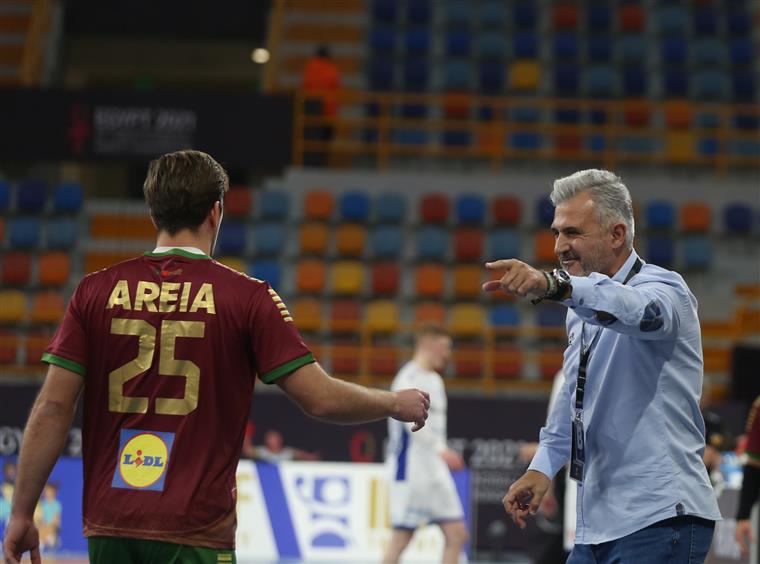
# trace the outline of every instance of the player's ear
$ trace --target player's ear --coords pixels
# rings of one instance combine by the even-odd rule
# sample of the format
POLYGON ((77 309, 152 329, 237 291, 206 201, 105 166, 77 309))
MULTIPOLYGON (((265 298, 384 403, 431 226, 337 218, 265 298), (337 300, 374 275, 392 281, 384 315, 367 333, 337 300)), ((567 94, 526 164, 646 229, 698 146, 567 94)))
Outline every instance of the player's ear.
POLYGON ((158 230, 158 228, 153 216, 152 213, 149 213, 149 215, 151 222, 156 230, 157 232, 158 230))
POLYGON ((211 208, 207 217, 211 224, 212 229, 216 229, 222 221, 223 214, 223 210, 222 205, 220 201, 216 201, 211 208))

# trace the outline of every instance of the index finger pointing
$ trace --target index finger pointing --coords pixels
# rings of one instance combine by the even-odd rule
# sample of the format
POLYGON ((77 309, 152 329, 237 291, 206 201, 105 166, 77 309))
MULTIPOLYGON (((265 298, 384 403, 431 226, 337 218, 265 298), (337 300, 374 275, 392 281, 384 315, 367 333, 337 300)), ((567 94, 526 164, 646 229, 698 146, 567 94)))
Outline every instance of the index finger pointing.
POLYGON ((509 270, 513 266, 516 261, 515 259, 503 259, 485 263, 486 268, 490 270, 509 270))

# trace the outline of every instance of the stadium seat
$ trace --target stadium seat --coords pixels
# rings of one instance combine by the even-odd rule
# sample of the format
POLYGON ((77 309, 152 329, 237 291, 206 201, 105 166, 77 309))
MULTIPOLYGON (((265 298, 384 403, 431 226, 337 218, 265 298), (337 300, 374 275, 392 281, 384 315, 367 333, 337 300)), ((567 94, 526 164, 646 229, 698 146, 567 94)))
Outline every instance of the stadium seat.
POLYGON ((342 260, 335 262, 332 268, 332 289, 334 294, 343 295, 357 295, 362 292, 364 281, 364 269, 362 263, 356 261, 342 260))
MULTIPOLYGON (((330 364, 331 372, 337 376, 344 379, 355 378, 358 376, 361 368, 361 350, 353 336, 347 336, 342 339, 332 340, 329 352, 330 364)), ((354 322, 347 320, 339 322, 340 326, 347 326, 354 322)), ((341 330, 335 329, 334 331, 346 333, 354 333, 354 330, 346 329, 341 330)))
POLYGON ((712 158, 716 157, 718 153, 719 145, 718 139, 707 137, 698 140, 697 145, 697 150, 699 155, 703 157, 712 158))
POLYGON ((26 366, 36 366, 38 369, 43 368, 42 356, 52 339, 52 335, 49 331, 36 331, 28 333, 23 342, 23 354, 26 366))
POLYGON ((340 196, 339 203, 340 216, 343 221, 352 222, 363 222, 367 220, 369 213, 369 199, 366 193, 355 191, 345 193, 340 196))
POLYGON ((419 204, 421 220, 426 223, 446 223, 448 219, 450 206, 449 199, 446 195, 434 193, 425 195, 421 198, 419 204))
POLYGON ((53 208, 56 213, 78 213, 82 207, 84 198, 82 184, 71 182, 62 182, 56 186, 53 198, 53 208))
POLYGON ((281 282, 281 273, 282 273, 280 265, 275 259, 260 259, 262 260, 257 260, 250 266, 249 271, 250 275, 256 279, 266 281, 275 289, 279 289, 281 282))
POLYGON ((516 34, 513 39, 513 54, 516 59, 537 59, 539 52, 539 48, 538 37, 536 33, 523 31, 516 34))
POLYGON ((375 258, 397 258, 401 253, 403 242, 403 234, 402 229, 396 226, 387 225, 376 227, 371 231, 369 244, 375 258))
POLYGON ((473 299, 479 297, 482 291, 481 285, 483 281, 484 270, 481 265, 471 265, 455 265, 453 272, 453 291, 455 299, 473 299))
POLYGON ((496 61, 481 61, 478 67, 478 91, 483 94, 492 95, 499 95, 504 93, 506 80, 506 67, 503 63, 496 61))
POLYGON ((685 100, 667 100, 664 107, 666 125, 670 128, 681 129, 690 127, 693 117, 693 111, 691 103, 685 100))
POLYGON ((373 300, 368 303, 366 308, 364 325, 371 335, 379 333, 388 334, 397 332, 400 324, 400 316, 398 304, 391 300, 373 300))
POLYGON ((65 308, 64 297, 57 291, 44 291, 36 293, 33 297, 30 315, 30 322, 37 324, 47 324, 51 325, 60 323, 63 318, 65 308))
POLYGON ((371 29, 369 37, 369 45, 374 54, 382 54, 393 55, 395 50, 396 36, 395 28, 390 27, 378 26, 371 29))
MULTIPOLYGON (((414 28, 406 31, 404 38, 404 45, 407 56, 418 57, 426 56, 429 51, 431 40, 430 33, 427 29, 419 28, 414 28)), ((390 47, 390 52, 393 52, 393 43, 390 47)))
POLYGON ((489 317, 491 325, 495 328, 515 328, 519 326, 521 322, 520 310, 514 304, 497 304, 489 307, 489 317))
POLYGON ((634 127, 645 127, 650 125, 651 113, 650 105, 647 100, 639 99, 627 99, 624 103, 624 121, 626 125, 634 127))
POLYGON ((555 240, 554 235, 551 231, 545 230, 540 230, 535 233, 534 238, 534 250, 536 262, 542 265, 551 265, 557 262, 557 258, 554 251, 555 245, 555 240))
POLYGON ((670 162, 688 162, 696 153, 695 139, 688 131, 672 131, 665 134, 665 155, 670 162))
POLYGON ((469 91, 471 88, 473 72, 473 67, 470 61, 460 60, 454 60, 444 62, 444 89, 448 91, 469 91))
POLYGON ((310 293, 321 293, 325 286, 326 272, 325 263, 318 260, 306 259, 298 262, 296 269, 296 287, 299 292, 310 293))
POLYGON ((723 210, 723 226, 726 232, 730 234, 745 235, 752 232, 753 216, 752 209, 749 205, 739 202, 733 202, 725 206, 723 210))
POLYGON ((587 54, 589 61, 596 62, 609 62, 612 57, 612 41, 609 35, 589 36, 586 41, 587 49, 587 54))
POLYGON ((553 19, 554 29, 558 30, 573 29, 577 29, 579 17, 577 6, 571 3, 563 2, 564 3, 555 4, 553 8, 553 19))
POLYGON ((396 346, 374 343, 369 351, 368 368, 371 375, 382 376, 392 376, 397 373, 400 365, 400 355, 399 350, 396 346))
POLYGON ((17 364, 18 358, 18 351, 21 347, 21 337, 9 331, 0 331, 0 365, 12 365, 17 364))
POLYGON ((479 22, 482 29, 501 29, 504 24, 508 21, 509 17, 507 5, 501 0, 488 0, 480 3, 479 22))
POLYGON ((84 266, 85 274, 96 272, 124 261, 129 260, 135 257, 135 253, 124 251, 98 251, 90 250, 85 252, 84 261, 84 266))
POLYGON ((234 186, 224 195, 224 212, 226 217, 246 218, 250 216, 252 207, 252 192, 248 187, 242 186, 234 186))
POLYGON ((355 333, 360 329, 361 319, 361 303, 355 300, 340 299, 332 302, 329 317, 330 330, 334 332, 348 332, 355 333))
POLYGON ((649 201, 646 207, 646 222, 649 229, 659 229, 672 230, 675 224, 675 210, 674 205, 670 202, 659 200, 649 201))
POLYGON ((560 328, 565 326, 567 308, 558 304, 545 301, 537 308, 537 325, 542 328, 560 328))
POLYGON ((68 254, 61 252, 47 252, 40 256, 38 264, 38 280, 40 285, 45 286, 62 286, 68 283, 70 278, 70 260, 68 254))
POLYGON ((719 19, 718 14, 713 6, 700 6, 693 9, 694 27, 695 35, 712 35, 717 33, 719 19))
POLYGON ((155 227, 150 218, 146 214, 136 215, 129 215, 122 213, 97 213, 92 215, 90 220, 89 231, 91 237, 96 238, 129 239, 136 239, 155 240, 156 234, 155 227))
POLYGON ((56 218, 47 222, 46 236, 47 242, 47 247, 51 249, 68 250, 73 248, 76 244, 79 227, 77 222, 68 218, 56 218))
POLYGON ((627 96, 642 96, 648 94, 648 80, 649 72, 645 67, 638 65, 628 65, 623 68, 622 84, 623 88, 623 94, 627 96))
POLYGON ((668 97, 686 96, 689 92, 689 81, 690 75, 685 69, 679 68, 665 68, 663 80, 665 93, 668 97))
MULTIPOLYGON (((750 103, 755 100, 757 88, 756 85, 756 77, 749 71, 742 71, 733 72, 732 79, 732 86, 733 100, 737 102, 750 103)), ((757 116, 751 114, 750 119, 755 124, 757 123, 757 116)), ((748 128, 758 128, 754 125, 748 128)))
POLYGON ((699 100, 707 101, 718 100, 722 99, 726 90, 725 78, 722 72, 712 69, 704 69, 695 73, 693 86, 694 90, 694 97, 699 100))
POLYGON ((520 0, 520 1, 511 3, 512 5, 512 21, 515 27, 519 29, 535 28, 537 26, 538 18, 537 6, 531 1, 520 0))
POLYGON ((605 65, 596 65, 588 68, 585 74, 585 91, 588 96, 599 98, 608 98, 614 96, 617 90, 616 85, 616 79, 617 73, 611 66, 605 65))
POLYGON ((747 65, 752 64, 755 56, 755 50, 751 41, 748 37, 735 37, 730 39, 729 48, 731 63, 736 66, 747 65))
POLYGON ((693 60, 697 68, 705 67, 709 66, 714 67, 720 66, 725 62, 726 58, 724 43, 715 37, 705 37, 694 40, 691 44, 691 51, 693 60))
POLYGON ((9 182, 5 180, 0 179, 0 211, 6 211, 10 206, 11 186, 9 182))
POLYGON ((682 248, 683 256, 683 264, 684 268, 694 270, 708 270, 712 264, 712 251, 709 237, 703 234, 689 235, 683 238, 682 248))
POLYGON ((538 87, 540 76, 540 67, 535 61, 527 60, 516 60, 511 65, 509 73, 511 88, 518 91, 535 91, 538 87))
POLYGON ((480 261, 483 253, 483 232, 481 228, 471 227, 462 227, 456 229, 453 234, 454 244, 454 258, 459 261, 480 261))
POLYGON ((492 354, 492 370, 495 379, 515 379, 520 377, 522 372, 523 356, 519 347, 511 343, 495 343, 492 354))
POLYGON ((517 229, 494 229, 489 232, 488 237, 487 261, 501 259, 516 258, 521 256, 520 233, 517 229))
POLYGON ((419 325, 425 323, 436 323, 441 325, 445 324, 447 311, 439 302, 424 302, 419 304, 415 307, 414 318, 415 324, 419 325))
POLYGON ((322 325, 322 301, 315 298, 298 298, 288 305, 295 323, 301 332, 316 332, 320 330, 322 325))
POLYGON ((530 131, 516 131, 507 135, 507 144, 513 149, 525 151, 538 151, 542 146, 543 138, 541 134, 530 131))
POLYGON ((446 27, 450 29, 463 28, 468 28, 471 23, 471 19, 474 14, 471 8, 465 0, 449 0, 445 6, 445 21, 446 27))
POLYGON ((666 6, 661 8, 656 12, 657 28, 660 33, 664 35, 687 34, 689 30, 689 12, 681 6, 666 6))
POLYGON ((578 38, 576 34, 564 32, 555 35, 553 48, 555 60, 574 60, 578 57, 579 45, 578 38))
POLYGON ((450 30, 445 33, 444 40, 446 55, 450 57, 467 57, 470 55, 472 38, 469 30, 459 29, 450 30))
POLYGON ((371 90, 379 92, 386 92, 394 89, 394 67, 393 62, 388 58, 377 55, 369 60, 367 73, 369 85, 371 90))
POLYGON ((377 196, 375 200, 373 208, 375 213, 375 220, 379 223, 401 223, 404 219, 406 215, 406 199, 401 195, 393 193, 385 193, 377 196))
POLYGON ((536 220, 538 225, 546 227, 550 226, 554 218, 554 206, 548 196, 542 196, 536 200, 536 220))
POLYGON ((417 267, 415 274, 415 287, 416 295, 424 297, 439 297, 444 293, 445 287, 445 273, 443 267, 438 264, 423 264, 417 267))
POLYGON ((562 369, 563 361, 563 349, 553 346, 544 346, 539 352, 539 376, 544 380, 553 381, 557 373, 562 369))
POLYGON ((430 23, 432 7, 429 0, 407 0, 406 5, 407 9, 406 14, 408 23, 422 26, 426 26, 430 23))
POLYGON ((731 35, 741 35, 748 34, 752 31, 753 19, 751 14, 741 8, 736 8, 729 10, 725 10, 726 20, 728 31, 731 35))
POLYGON ((486 318, 484 309, 481 305, 472 303, 457 303, 451 307, 451 317, 449 327, 452 335, 460 337, 469 337, 478 336, 482 334, 486 325, 486 318))
POLYGON ((306 219, 327 221, 331 218, 334 206, 334 198, 332 194, 325 190, 315 189, 308 192, 304 199, 304 215, 306 219))
POLYGON ((372 5, 372 16, 374 21, 388 23, 394 23, 397 18, 397 13, 398 5, 395 0, 373 0, 372 5))
POLYGON ((442 260, 446 257, 448 250, 448 232, 443 228, 431 226, 426 226, 418 230, 417 235, 417 256, 419 260, 442 260))
POLYGON ((607 31, 610 29, 612 21, 612 15, 610 5, 606 2, 602 2, 601 1, 587 5, 585 12, 587 20, 587 28, 595 32, 607 31))
POLYGON ((34 249, 38 248, 40 243, 41 225, 39 219, 28 217, 18 217, 9 221, 9 237, 10 247, 14 249, 34 249))
POLYGON ((381 262, 377 263, 373 263, 371 267, 371 281, 372 295, 396 295, 399 291, 401 273, 399 265, 394 262, 381 262))
POLYGON ((18 211, 26 213, 39 213, 43 211, 46 203, 48 187, 43 181, 28 181, 17 184, 17 189, 16 206, 18 211))
POLYGON ((681 227, 683 231, 697 233, 706 233, 710 230, 711 212, 709 205, 704 202, 687 202, 681 205, 680 215, 681 217, 681 227))
MULTIPOLYGON (((403 61, 403 90, 407 92, 425 92, 428 88, 430 68, 425 58, 410 58, 403 61)), ((411 104, 402 105, 402 117, 413 119, 422 119, 426 114, 428 109, 425 105, 411 104)))
POLYGON ((626 3, 620 5, 618 11, 619 27, 622 32, 641 32, 645 30, 646 24, 646 14, 643 6, 637 3, 626 3))
POLYGON ((675 256, 674 243, 673 239, 669 236, 650 236, 647 237, 646 256, 647 261, 667 269, 672 268, 675 256))
POLYGON ((491 208, 494 223, 498 225, 511 226, 519 224, 521 217, 521 204, 520 200, 512 196, 498 196, 493 199, 491 208))
POLYGON ((479 35, 478 53, 481 60, 486 59, 484 60, 503 62, 509 52, 509 43, 502 33, 493 31, 495 32, 485 32, 479 35))
POLYGON ((257 255, 270 256, 278 255, 283 252, 286 241, 286 230, 285 226, 279 223, 264 223, 255 226, 253 230, 253 240, 254 252, 257 255))
POLYGON ((21 322, 26 318, 28 306, 27 301, 27 297, 25 293, 19 290, 4 289, 0 291, 0 324, 17 324, 21 322))
POLYGON ((322 223, 306 223, 301 226, 299 238, 300 248, 302 254, 309 254, 324 255, 327 253, 329 241, 329 230, 327 225, 322 223))
POLYGON ((32 262, 31 255, 20 251, 11 251, 3 253, 0 257, 0 266, 2 269, 2 286, 24 286, 30 283, 32 268, 32 262))
POLYGON ((477 341, 467 341, 463 342, 459 342, 452 355, 454 368, 454 373, 457 378, 468 379, 476 379, 484 377, 484 347, 482 343, 477 341))
POLYGON ((670 65, 686 63, 687 57, 687 41, 682 37, 669 37, 663 39, 661 47, 662 51, 661 52, 662 58, 665 63, 670 65))
POLYGON ((343 257, 357 257, 361 256, 365 247, 366 233, 366 229, 360 225, 352 223, 340 224, 336 229, 336 233, 335 238, 337 255, 343 257))
POLYGON ((458 197, 456 201, 456 213, 458 222, 465 224, 479 224, 483 222, 485 215, 485 200, 481 195, 475 194, 463 194, 458 197))
POLYGON ((217 248, 219 253, 225 255, 241 255, 245 252, 247 243, 247 227, 246 223, 240 220, 228 219, 222 223, 219 233, 217 243, 217 248))
POLYGON ((258 204, 259 214, 260 219, 267 220, 283 220, 287 218, 289 209, 289 194, 284 190, 267 190, 260 193, 258 204))
POLYGON ((643 35, 625 35, 618 41, 617 49, 621 62, 627 64, 641 64, 646 62, 648 54, 648 44, 643 35))

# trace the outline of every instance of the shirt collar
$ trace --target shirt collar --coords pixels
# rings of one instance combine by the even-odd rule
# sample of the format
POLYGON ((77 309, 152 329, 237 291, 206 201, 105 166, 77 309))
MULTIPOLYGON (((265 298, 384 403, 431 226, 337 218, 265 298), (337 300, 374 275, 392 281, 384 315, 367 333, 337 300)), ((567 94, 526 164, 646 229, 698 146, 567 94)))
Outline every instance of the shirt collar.
POLYGON ((639 258, 636 252, 632 249, 629 256, 625 262, 615 274, 611 279, 617 282, 623 282, 633 266, 636 260, 639 258))
POLYGON ((158 246, 151 252, 156 253, 162 253, 167 252, 173 250, 180 250, 195 254, 201 255, 205 255, 205 253, 199 249, 195 247, 184 247, 162 246, 158 246))

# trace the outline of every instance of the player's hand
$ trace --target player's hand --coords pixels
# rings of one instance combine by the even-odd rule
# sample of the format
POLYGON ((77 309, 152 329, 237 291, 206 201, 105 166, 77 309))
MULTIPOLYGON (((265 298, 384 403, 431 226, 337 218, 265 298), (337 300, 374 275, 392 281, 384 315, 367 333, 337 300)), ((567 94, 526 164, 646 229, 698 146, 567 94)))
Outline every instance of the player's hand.
POLYGON ((735 538, 740 547, 742 554, 748 554, 750 545, 755 540, 752 531, 752 525, 751 520, 747 519, 742 520, 737 520, 735 530, 735 538))
POLYGON ((31 560, 32 564, 41 564, 39 545, 39 533, 32 519, 25 519, 12 515, 7 527, 3 544, 3 548, 4 564, 20 564, 23 553, 27 551, 31 551, 31 560))
POLYGON ((537 297, 544 297, 548 290, 548 284, 545 276, 541 271, 517 259, 506 259, 486 263, 486 269, 494 271, 504 271, 504 275, 498 280, 493 280, 483 283, 482 289, 489 292, 501 289, 508 293, 522 297, 533 295, 537 297))
POLYGON ((441 452, 441 456, 445 463, 446 463, 450 470, 455 471, 462 470, 465 465, 464 460, 460 454, 453 450, 448 449, 441 452))
POLYGON ((502 501, 506 511, 512 518, 515 523, 522 529, 526 528, 525 518, 528 514, 535 515, 538 510, 542 500, 548 489, 551 484, 551 480, 544 474, 538 471, 528 470, 523 476, 511 485, 502 501))
POLYGON ((415 432, 424 427, 430 406, 430 398, 428 393, 417 389, 407 389, 394 392, 395 400, 395 405, 393 418, 404 422, 410 422, 414 423, 411 431, 415 432))

